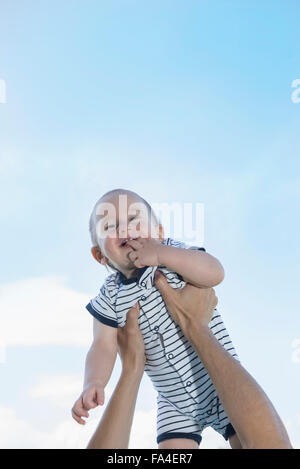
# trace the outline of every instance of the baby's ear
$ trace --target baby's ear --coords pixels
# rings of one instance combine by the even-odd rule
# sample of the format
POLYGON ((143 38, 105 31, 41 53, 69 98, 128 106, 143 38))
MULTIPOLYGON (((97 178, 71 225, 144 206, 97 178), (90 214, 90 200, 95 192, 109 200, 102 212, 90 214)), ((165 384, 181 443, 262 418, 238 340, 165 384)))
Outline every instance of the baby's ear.
POLYGON ((93 256, 96 261, 102 264, 106 263, 105 260, 105 256, 102 255, 101 251, 98 246, 94 246, 91 248, 91 252, 93 256))

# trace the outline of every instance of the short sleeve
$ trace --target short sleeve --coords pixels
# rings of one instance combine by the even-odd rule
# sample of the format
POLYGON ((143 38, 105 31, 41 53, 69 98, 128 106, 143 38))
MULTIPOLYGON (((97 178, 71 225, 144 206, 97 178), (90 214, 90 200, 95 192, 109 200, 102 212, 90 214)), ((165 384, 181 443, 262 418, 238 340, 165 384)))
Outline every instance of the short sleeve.
POLYGON ((111 291, 109 292, 104 284, 101 288, 99 294, 95 297, 86 305, 86 309, 88 310, 91 315, 104 324, 118 329, 118 324, 116 312, 114 306, 112 302, 111 291))
POLYGON ((192 246, 188 246, 187 244, 186 248, 192 250, 199 250, 206 251, 204 247, 192 246))
POLYGON ((204 247, 201 247, 193 245, 189 245, 181 241, 178 241, 171 238, 166 238, 164 242, 164 244, 169 245, 175 247, 186 249, 195 250, 199 250, 206 251, 204 247))

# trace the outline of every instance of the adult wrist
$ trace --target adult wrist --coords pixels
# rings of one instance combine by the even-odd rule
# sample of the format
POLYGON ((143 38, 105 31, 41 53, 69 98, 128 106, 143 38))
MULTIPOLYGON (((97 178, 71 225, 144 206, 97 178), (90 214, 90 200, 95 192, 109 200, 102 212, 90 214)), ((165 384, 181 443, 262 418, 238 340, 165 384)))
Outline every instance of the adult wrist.
POLYGON ((142 378, 144 371, 144 364, 140 363, 141 364, 130 363, 132 364, 123 364, 121 374, 128 379, 132 380, 136 379, 140 381, 142 378))
POLYGON ((194 322, 189 328, 189 329, 185 334, 185 331, 183 331, 188 340, 193 344, 198 345, 196 346, 201 346, 201 340, 198 338, 210 336, 211 332, 211 331, 207 323, 202 323, 198 321, 199 322, 194 322))

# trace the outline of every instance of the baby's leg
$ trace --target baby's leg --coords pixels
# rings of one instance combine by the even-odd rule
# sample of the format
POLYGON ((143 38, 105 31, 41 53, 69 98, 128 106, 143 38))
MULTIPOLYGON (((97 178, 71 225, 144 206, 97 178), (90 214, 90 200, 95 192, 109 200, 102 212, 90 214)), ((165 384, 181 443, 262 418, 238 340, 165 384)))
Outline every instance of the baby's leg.
POLYGON ((158 446, 158 449, 197 449, 199 448, 199 444, 195 440, 187 438, 171 438, 160 442, 158 446))
POLYGON ((202 438, 201 435, 202 427, 190 417, 183 414, 174 406, 160 395, 158 395, 157 398, 158 407, 157 414, 157 443, 159 449, 198 449, 200 443, 202 438))
POLYGON ((228 438, 231 448, 234 449, 243 449, 242 445, 237 435, 238 434, 235 434, 228 438))

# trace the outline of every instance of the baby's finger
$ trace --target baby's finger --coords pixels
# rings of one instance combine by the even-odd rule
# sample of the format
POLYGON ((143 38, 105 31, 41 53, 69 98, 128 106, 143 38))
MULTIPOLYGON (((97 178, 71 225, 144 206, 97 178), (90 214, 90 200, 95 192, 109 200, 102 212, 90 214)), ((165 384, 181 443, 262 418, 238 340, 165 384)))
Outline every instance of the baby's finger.
POLYGON ((83 399, 83 395, 75 404, 73 407, 73 408, 77 415, 82 416, 88 417, 89 415, 88 411, 87 410, 84 406, 83 399))
POLYGON ((72 416, 74 420, 82 425, 85 425, 85 420, 83 420, 75 411, 73 407, 72 412, 72 416))
POLYGON ((136 238, 136 241, 140 243, 142 247, 151 239, 151 236, 144 237, 138 236, 140 237, 136 238))
POLYGON ((96 397, 98 406, 99 405, 103 405, 104 403, 105 396, 104 395, 104 388, 103 390, 99 390, 99 388, 96 392, 96 397))
POLYGON ((135 239, 127 241, 127 245, 131 246, 134 250, 140 249, 142 246, 140 242, 135 239))
POLYGON ((97 405, 97 404, 93 399, 89 398, 84 400, 84 408, 88 410, 92 409, 98 406, 97 405))
POLYGON ((93 390, 92 393, 86 392, 83 396, 83 404, 84 408, 88 410, 93 408, 97 407, 96 396, 96 391, 93 390))
POLYGON ((132 251, 130 252, 129 252, 128 256, 131 261, 133 262, 137 261, 135 260, 138 259, 138 253, 137 255, 136 251, 132 251))

